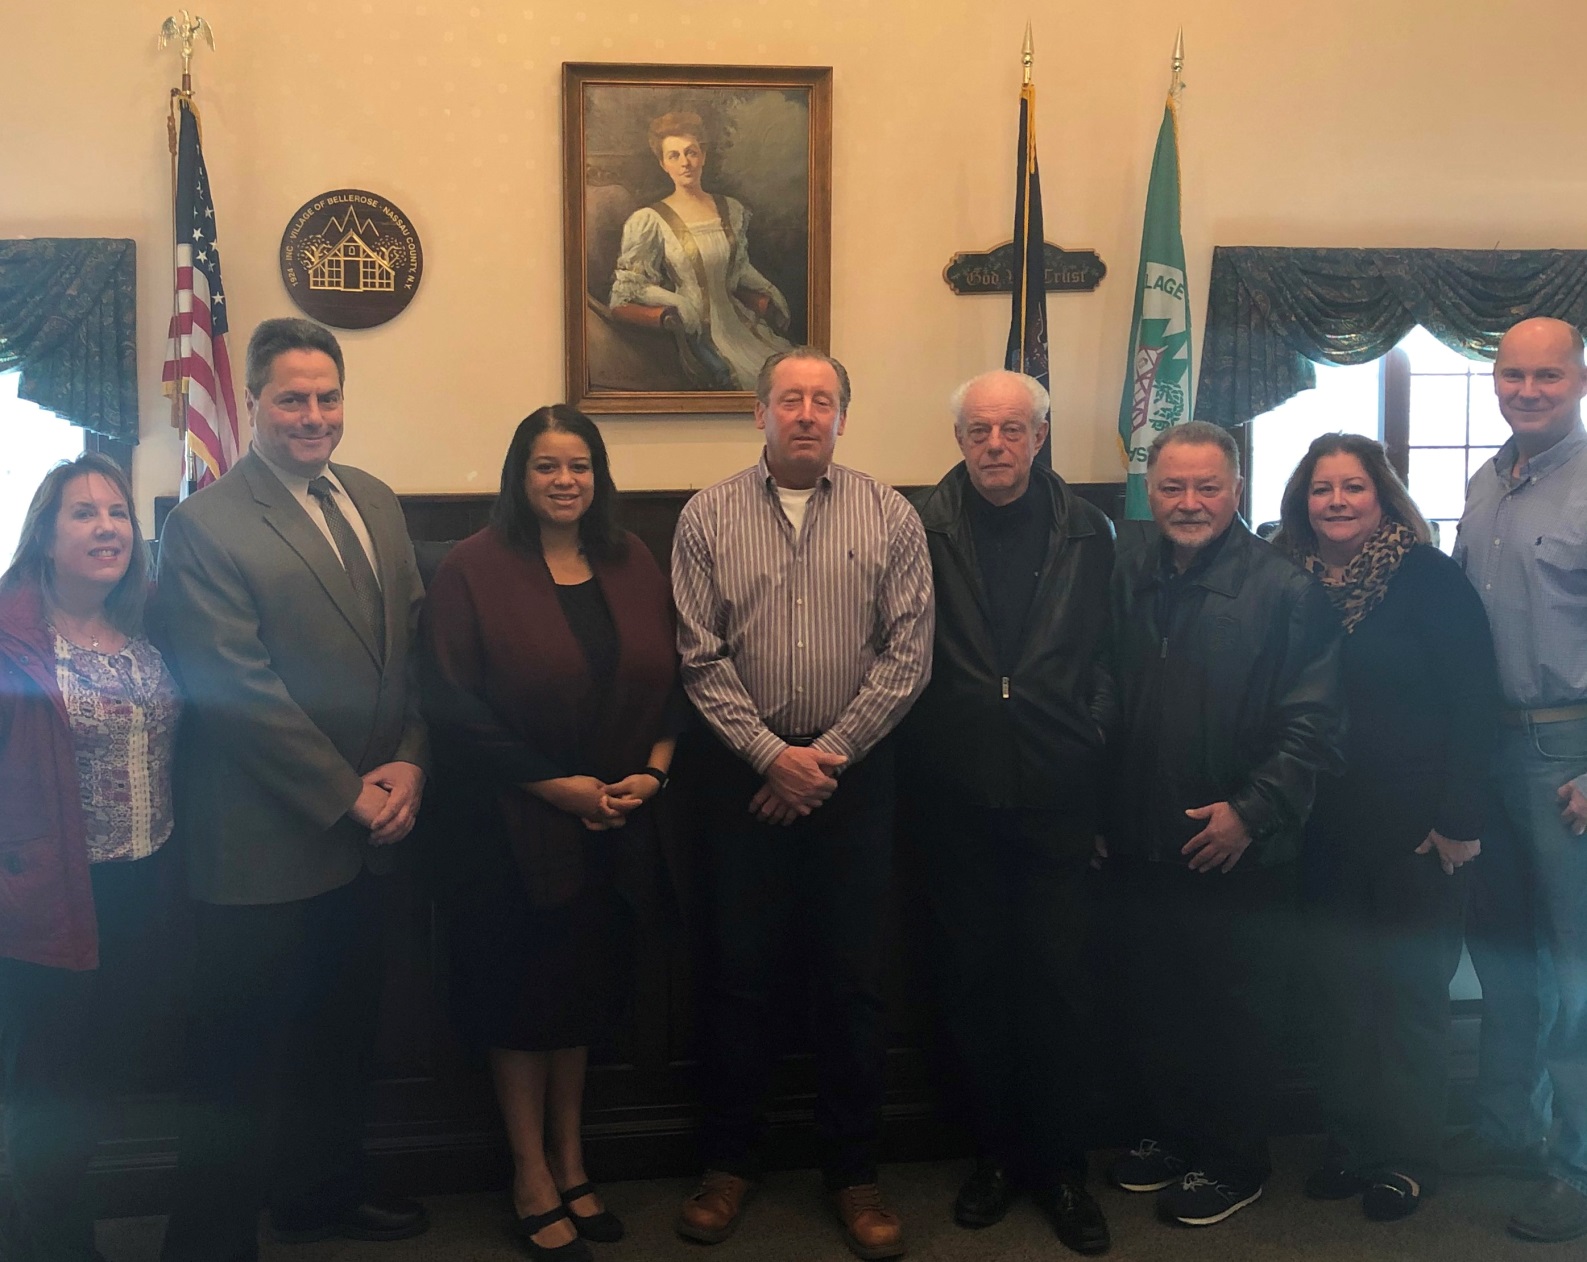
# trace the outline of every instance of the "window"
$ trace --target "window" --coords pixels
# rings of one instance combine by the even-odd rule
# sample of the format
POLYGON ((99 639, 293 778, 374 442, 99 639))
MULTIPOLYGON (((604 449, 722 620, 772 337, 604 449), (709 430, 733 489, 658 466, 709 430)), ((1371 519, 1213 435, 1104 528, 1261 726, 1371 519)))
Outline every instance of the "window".
POLYGON ((32 403, 18 399, 19 371, 0 373, 0 503, 0 571, 8 566, 14 553, 26 513, 34 492, 47 471, 60 461, 74 459, 84 452, 85 431, 32 403))
POLYGON ((1434 526, 1439 544, 1446 552, 1452 547, 1469 479, 1510 435, 1498 410, 1488 362, 1468 359, 1445 346, 1423 328, 1414 328, 1392 352, 1376 362, 1352 367, 1317 364, 1317 388, 1300 394, 1270 412, 1254 419, 1249 426, 1250 520, 1257 525, 1278 520, 1283 485, 1315 436, 1332 431, 1362 433, 1382 440, 1417 505, 1434 526))

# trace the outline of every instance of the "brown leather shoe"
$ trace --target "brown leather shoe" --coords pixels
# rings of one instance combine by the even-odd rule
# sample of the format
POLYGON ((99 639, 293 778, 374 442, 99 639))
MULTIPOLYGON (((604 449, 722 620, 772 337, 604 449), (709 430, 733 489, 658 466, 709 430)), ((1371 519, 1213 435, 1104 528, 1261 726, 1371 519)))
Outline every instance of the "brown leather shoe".
POLYGON ((706 1170, 698 1189, 683 1202, 675 1227, 678 1233, 688 1239, 707 1244, 720 1243, 732 1235, 738 1224, 744 1206, 754 1188, 745 1178, 720 1171, 706 1170))
POLYGON ((869 1260, 895 1258, 906 1252, 900 1217, 885 1207, 877 1184, 866 1184, 842 1189, 834 1193, 835 1209, 846 1231, 846 1243, 856 1256, 869 1260))

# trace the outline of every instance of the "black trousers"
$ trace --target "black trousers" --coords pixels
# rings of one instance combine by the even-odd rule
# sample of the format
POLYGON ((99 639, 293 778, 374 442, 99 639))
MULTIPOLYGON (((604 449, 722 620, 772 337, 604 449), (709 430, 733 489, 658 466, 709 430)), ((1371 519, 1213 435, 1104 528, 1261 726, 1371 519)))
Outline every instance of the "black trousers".
POLYGON ((875 1143, 883 1094, 885 1030, 881 982, 885 959, 894 805, 892 750, 886 740, 861 762, 843 772, 835 795, 810 815, 787 826, 761 824, 746 809, 762 778, 719 744, 704 755, 703 778, 708 798, 705 862, 709 1007, 702 1058, 705 1075, 701 1154, 706 1166, 753 1178, 756 1146, 764 1128, 761 1112, 778 1053, 773 1006, 788 961, 787 948, 796 941, 806 948, 814 998, 813 1029, 817 1078, 816 1120, 825 1145, 824 1174, 832 1189, 876 1181, 875 1143))
POLYGON ((200 905, 196 912, 196 971, 187 1060, 189 1077, 173 1207, 162 1252, 163 1262, 256 1262, 259 1210, 268 1203, 279 1226, 298 1229, 331 1222, 368 1192, 362 1141, 382 977, 381 936, 377 881, 365 873, 346 886, 306 900, 270 905, 200 905))
POLYGON ((1138 1133, 1187 1146, 1197 1167, 1220 1176, 1266 1179, 1271 1168, 1268 1139, 1294 944, 1297 878, 1294 864, 1261 869, 1247 856, 1231 873, 1198 873, 1176 864, 1114 861, 1108 865, 1117 888, 1118 928, 1111 936, 1120 949, 1125 1026, 1143 1112, 1138 1133))
POLYGON ((933 927, 940 1029, 965 1121, 981 1153, 1040 1187, 1063 1175, 1085 1175, 1086 1148, 1095 1131, 1089 1102, 1095 1098, 1096 1079, 1094 974, 1089 956, 1096 876, 1088 867, 1094 829, 1053 812, 967 808, 932 795, 911 824, 920 851, 933 927))
POLYGON ((0 1095, 11 1175, 8 1201, 0 1210, 0 1254, 9 1262, 93 1262, 95 1216, 84 1185, 112 1096, 122 1087, 148 1088, 144 1080, 162 1026, 173 1019, 175 951, 169 925, 180 861, 168 845, 145 859, 92 865, 91 874, 100 942, 100 968, 76 971, 0 959, 0 1095))
POLYGON ((1347 1166, 1365 1174, 1388 1170, 1409 1175, 1428 1189, 1437 1181, 1437 1156, 1445 1119, 1450 1019, 1449 983, 1459 963, 1463 932, 1467 868, 1445 875, 1435 854, 1406 853, 1399 856, 1337 856, 1320 867, 1308 899, 1308 952, 1318 1000, 1315 1034, 1320 1055, 1320 1084, 1324 1113, 1330 1136, 1347 1166))

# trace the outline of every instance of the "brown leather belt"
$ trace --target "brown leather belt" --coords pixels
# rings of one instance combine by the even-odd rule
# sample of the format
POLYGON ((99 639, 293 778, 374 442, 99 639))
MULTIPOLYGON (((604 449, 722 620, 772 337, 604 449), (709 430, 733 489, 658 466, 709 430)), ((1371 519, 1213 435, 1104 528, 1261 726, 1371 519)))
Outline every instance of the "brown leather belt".
POLYGON ((1548 724, 1587 719, 1587 703, 1548 708, 1507 710, 1501 711, 1499 719, 1501 725, 1509 727, 1523 727, 1529 724, 1548 724))

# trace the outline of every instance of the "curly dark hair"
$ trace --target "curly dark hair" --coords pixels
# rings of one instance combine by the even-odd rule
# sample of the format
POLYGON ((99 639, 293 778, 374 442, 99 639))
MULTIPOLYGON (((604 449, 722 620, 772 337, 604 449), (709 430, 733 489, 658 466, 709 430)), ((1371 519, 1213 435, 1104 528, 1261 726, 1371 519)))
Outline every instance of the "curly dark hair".
POLYGON ((607 450, 598 427, 586 416, 567 404, 552 404, 537 409, 519 424, 509 445, 503 464, 500 493, 492 509, 491 524, 516 551, 539 553, 541 549, 539 521, 529 503, 525 483, 534 442, 547 431, 565 432, 582 440, 590 450, 594 487, 593 502, 579 522, 580 541, 587 556, 594 560, 619 560, 626 550, 626 536, 619 519, 616 488, 611 475, 607 450))

